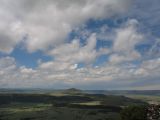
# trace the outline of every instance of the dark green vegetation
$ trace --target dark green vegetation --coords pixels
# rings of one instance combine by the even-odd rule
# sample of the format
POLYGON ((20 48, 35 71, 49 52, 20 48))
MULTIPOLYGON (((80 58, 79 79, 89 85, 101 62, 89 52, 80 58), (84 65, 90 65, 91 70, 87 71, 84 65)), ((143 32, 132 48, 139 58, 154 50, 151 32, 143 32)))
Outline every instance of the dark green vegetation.
POLYGON ((58 91, 51 93, 52 92, 44 93, 22 93, 24 92, 18 93, 12 93, 10 92, 6 93, 1 93, 0 96, 0 120, 121 120, 120 113, 120 112, 125 110, 127 106, 131 106, 136 105, 140 106, 142 105, 146 105, 146 103, 139 100, 129 98, 122 96, 105 95, 101 94, 91 94, 83 93, 82 91, 74 89, 69 89, 64 91, 64 90, 57 92, 58 91))
POLYGON ((145 106, 131 106, 124 108, 121 112, 121 116, 122 120, 147 120, 147 107, 145 106))

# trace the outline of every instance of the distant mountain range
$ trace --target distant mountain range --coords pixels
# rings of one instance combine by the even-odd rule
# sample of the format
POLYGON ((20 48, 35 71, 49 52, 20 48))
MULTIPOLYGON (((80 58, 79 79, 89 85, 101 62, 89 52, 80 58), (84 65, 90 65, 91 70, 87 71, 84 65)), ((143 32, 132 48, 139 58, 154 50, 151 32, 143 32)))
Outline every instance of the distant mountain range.
POLYGON ((141 95, 160 96, 160 90, 82 90, 74 88, 69 88, 71 89, 62 89, 58 90, 50 89, 0 89, 0 93, 50 93, 59 92, 69 94, 73 93, 72 94, 86 93, 91 94, 98 94, 113 95, 141 95))
POLYGON ((152 97, 152 95, 156 96, 160 96, 160 90, 86 90, 85 92, 89 93, 90 94, 98 94, 113 95, 132 95, 130 94, 136 95, 134 94, 139 95, 151 95, 152 97))

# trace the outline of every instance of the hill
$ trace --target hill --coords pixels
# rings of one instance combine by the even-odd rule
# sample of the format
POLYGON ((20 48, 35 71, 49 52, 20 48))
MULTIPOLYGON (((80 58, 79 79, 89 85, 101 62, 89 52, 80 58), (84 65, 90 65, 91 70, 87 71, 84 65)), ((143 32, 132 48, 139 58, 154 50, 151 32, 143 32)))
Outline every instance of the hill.
POLYGON ((63 90, 63 93, 68 94, 82 94, 84 92, 80 90, 75 88, 71 88, 69 89, 63 90))

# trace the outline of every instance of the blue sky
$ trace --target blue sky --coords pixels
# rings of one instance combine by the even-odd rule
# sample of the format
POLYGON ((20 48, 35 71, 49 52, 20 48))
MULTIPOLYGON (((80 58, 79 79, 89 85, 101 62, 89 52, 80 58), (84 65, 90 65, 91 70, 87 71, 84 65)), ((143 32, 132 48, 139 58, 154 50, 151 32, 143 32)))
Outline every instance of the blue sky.
POLYGON ((0 88, 52 88, 54 89, 75 87, 82 89, 159 89, 160 85, 160 38, 159 34, 160 24, 159 25, 160 17, 159 0, 133 0, 135 1, 127 0, 74 0, 76 1, 68 0, 65 1, 61 0, 36 0, 32 1, 22 0, 6 0, 0 2, 0 74, 0 88))

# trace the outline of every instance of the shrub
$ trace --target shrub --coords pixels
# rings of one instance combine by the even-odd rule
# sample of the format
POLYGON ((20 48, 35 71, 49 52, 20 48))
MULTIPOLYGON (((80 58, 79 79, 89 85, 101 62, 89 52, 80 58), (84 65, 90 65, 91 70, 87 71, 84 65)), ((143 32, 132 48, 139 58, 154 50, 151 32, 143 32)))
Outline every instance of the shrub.
POLYGON ((121 112, 121 119, 124 120, 146 120, 147 118, 147 112, 146 108, 148 107, 145 106, 131 106, 124 108, 121 112))

